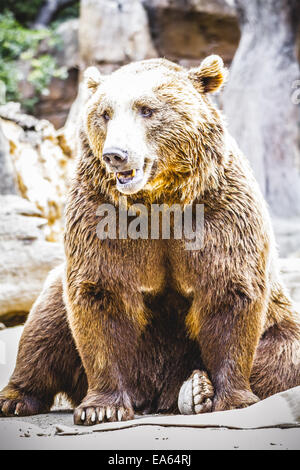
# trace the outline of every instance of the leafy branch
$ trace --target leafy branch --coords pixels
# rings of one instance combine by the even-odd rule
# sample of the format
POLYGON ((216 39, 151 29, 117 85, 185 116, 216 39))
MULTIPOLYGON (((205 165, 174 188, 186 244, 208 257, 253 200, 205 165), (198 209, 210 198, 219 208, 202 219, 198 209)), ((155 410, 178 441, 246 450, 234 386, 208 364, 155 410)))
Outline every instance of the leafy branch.
POLYGON ((12 12, 8 11, 0 15, 0 90, 5 90, 5 93, 1 92, 0 100, 5 101, 20 101, 23 107, 27 110, 35 105, 41 95, 48 93, 48 87, 53 76, 62 79, 67 79, 67 70, 63 67, 58 67, 55 58, 48 54, 40 54, 39 48, 42 41, 47 41, 50 47, 60 47, 60 40, 54 28, 34 30, 28 29, 21 25, 15 18, 12 12), (26 79, 32 84, 34 91, 34 97, 26 100, 21 96, 19 88, 19 81, 26 79), (20 65, 21 61, 29 64, 29 72, 27 76, 23 76, 20 65))

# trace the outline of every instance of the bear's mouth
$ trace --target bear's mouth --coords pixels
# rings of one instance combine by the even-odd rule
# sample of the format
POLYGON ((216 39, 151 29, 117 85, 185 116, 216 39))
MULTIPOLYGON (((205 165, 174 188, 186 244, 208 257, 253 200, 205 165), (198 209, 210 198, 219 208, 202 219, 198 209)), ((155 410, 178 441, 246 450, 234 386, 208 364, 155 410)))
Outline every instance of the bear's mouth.
POLYGON ((116 175, 118 183, 123 185, 132 182, 139 174, 140 170, 136 169, 131 169, 133 170, 130 170, 122 172, 117 172, 116 175))
POLYGON ((150 165, 145 163, 144 162, 144 166, 139 168, 135 168, 127 170, 121 171, 116 171, 115 174, 116 182, 116 186, 119 191, 124 194, 133 194, 138 192, 144 187, 147 182, 149 175, 149 171, 150 165))
POLYGON ((118 189, 122 191, 134 189, 135 186, 143 180, 144 174, 143 170, 141 169, 131 169, 133 170, 129 170, 121 172, 116 172, 117 185, 118 189))

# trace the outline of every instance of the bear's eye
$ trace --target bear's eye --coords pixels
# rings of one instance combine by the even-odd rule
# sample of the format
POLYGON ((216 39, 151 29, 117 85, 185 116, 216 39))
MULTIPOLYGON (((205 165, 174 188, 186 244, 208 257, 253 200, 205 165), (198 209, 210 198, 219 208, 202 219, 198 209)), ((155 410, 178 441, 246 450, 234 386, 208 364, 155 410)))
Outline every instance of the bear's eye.
POLYGON ((105 121, 107 121, 111 118, 110 117, 107 111, 104 111, 102 115, 102 117, 103 117, 105 121))
POLYGON ((146 117, 148 118, 152 116, 153 114, 153 110, 148 107, 145 106, 141 108, 140 112, 142 116, 142 117, 146 117))

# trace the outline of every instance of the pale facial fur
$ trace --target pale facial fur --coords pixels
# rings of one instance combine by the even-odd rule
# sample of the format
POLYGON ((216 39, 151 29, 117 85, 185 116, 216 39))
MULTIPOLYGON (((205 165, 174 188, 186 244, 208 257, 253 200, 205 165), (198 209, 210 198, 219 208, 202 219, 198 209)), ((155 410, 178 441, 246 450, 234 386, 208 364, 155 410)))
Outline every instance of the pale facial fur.
MULTIPOLYGON (((145 70, 135 70, 135 63, 124 67, 104 78, 94 66, 86 71, 86 83, 92 94, 86 109, 87 117, 86 131, 93 153, 99 157, 105 165, 107 173, 114 176, 118 191, 127 195, 136 193, 144 188, 151 191, 151 182, 164 167, 174 168, 183 157, 178 157, 174 142, 180 139, 170 137, 176 133, 185 141, 185 134, 198 134, 198 127, 209 121, 211 117, 209 108, 204 105, 201 96, 209 78, 207 70, 220 73, 223 65, 216 56, 211 56, 209 65, 204 60, 199 69, 193 69, 189 72, 172 64, 173 70, 167 61, 163 61, 163 67, 146 68, 145 70), (206 81, 201 82, 203 69, 206 81), (169 152, 168 157, 174 161, 166 162, 166 156, 169 152)), ((187 167, 192 166, 192 159, 180 163, 187 167)), ((182 153, 180 147, 178 154, 182 153)))
POLYGON ((149 180, 154 163, 158 158, 156 144, 148 137, 150 120, 154 120, 163 104, 158 100, 154 90, 161 82, 161 72, 155 70, 141 73, 135 75, 129 72, 121 75, 117 72, 108 77, 103 77, 99 87, 88 103, 88 114, 92 115, 91 123, 93 127, 87 128, 87 133, 90 138, 91 146, 95 148, 95 140, 92 135, 96 126, 102 137, 101 146, 98 150, 102 155, 107 171, 115 176, 117 189, 124 194, 133 194, 143 189, 149 180), (120 162, 111 157, 105 159, 105 155, 110 152, 126 156, 126 160, 120 162), (144 114, 146 109, 151 115, 144 114))
POLYGON ((128 182, 122 183, 116 175, 116 182, 118 190, 124 194, 129 194, 136 193, 145 186, 150 176, 153 163, 157 159, 156 148, 147 137, 147 120, 151 119, 151 116, 143 116, 143 110, 148 109, 152 111, 152 107, 156 100, 154 92, 155 85, 161 79, 156 72, 147 72, 143 77, 139 76, 134 77, 130 74, 124 76, 122 84, 116 75, 103 83, 100 90, 105 97, 101 105, 101 109, 106 108, 110 114, 106 124, 106 135, 103 147, 103 156, 110 149, 119 149, 126 152, 128 156, 128 161, 119 168, 113 168, 110 164, 106 162, 107 172, 113 172, 117 175, 119 170, 123 172, 135 170, 135 175, 128 182))

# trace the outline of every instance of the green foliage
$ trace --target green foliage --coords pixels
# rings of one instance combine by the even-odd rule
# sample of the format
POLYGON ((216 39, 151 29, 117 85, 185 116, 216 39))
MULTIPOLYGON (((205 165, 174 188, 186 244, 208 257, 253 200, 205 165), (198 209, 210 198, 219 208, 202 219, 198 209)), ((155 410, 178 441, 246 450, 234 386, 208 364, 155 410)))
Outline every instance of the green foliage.
POLYGON ((72 5, 69 5, 59 11, 55 17, 53 24, 59 24, 64 21, 68 19, 78 18, 79 17, 80 5, 80 1, 74 1, 72 5))
POLYGON ((11 11, 18 22, 27 25, 35 20, 36 17, 40 8, 44 2, 44 0, 28 0, 30 1, 22 0, 5 0, 2 2, 0 2, 0 13, 4 13, 7 10, 11 11))
POLYGON ((67 78, 67 71, 63 68, 57 68, 56 63, 54 58, 49 55, 42 55, 37 58, 33 59, 31 63, 31 67, 32 69, 28 77, 29 82, 33 84, 37 93, 42 94, 47 94, 47 87, 49 84, 52 77, 63 79, 67 78))
POLYGON ((26 109, 32 108, 38 100, 39 95, 43 94, 47 94, 49 85, 52 77, 57 77, 63 79, 67 78, 67 71, 63 68, 58 68, 55 59, 48 54, 41 55, 38 50, 42 41, 47 41, 50 47, 60 46, 60 41, 53 29, 32 30, 25 28, 18 23, 11 12, 6 11, 4 14, 0 14, 0 81, 2 84, 1 91, 4 82, 6 94, 6 101, 20 101, 26 109), (18 82, 25 77, 22 76, 20 64, 22 61, 29 69, 27 80, 33 85, 35 93, 35 97, 25 101, 20 94, 18 86, 18 82))
MULTIPOLYGON (((28 26, 35 21, 41 7, 45 2, 45 0, 4 0, 2 3, 0 0, 0 14, 5 12, 7 10, 11 11, 18 22, 23 25, 28 26)), ((58 22, 61 22, 71 18, 75 18, 79 17, 79 13, 80 1, 75 0, 69 5, 67 5, 57 11, 54 20, 58 22)))

